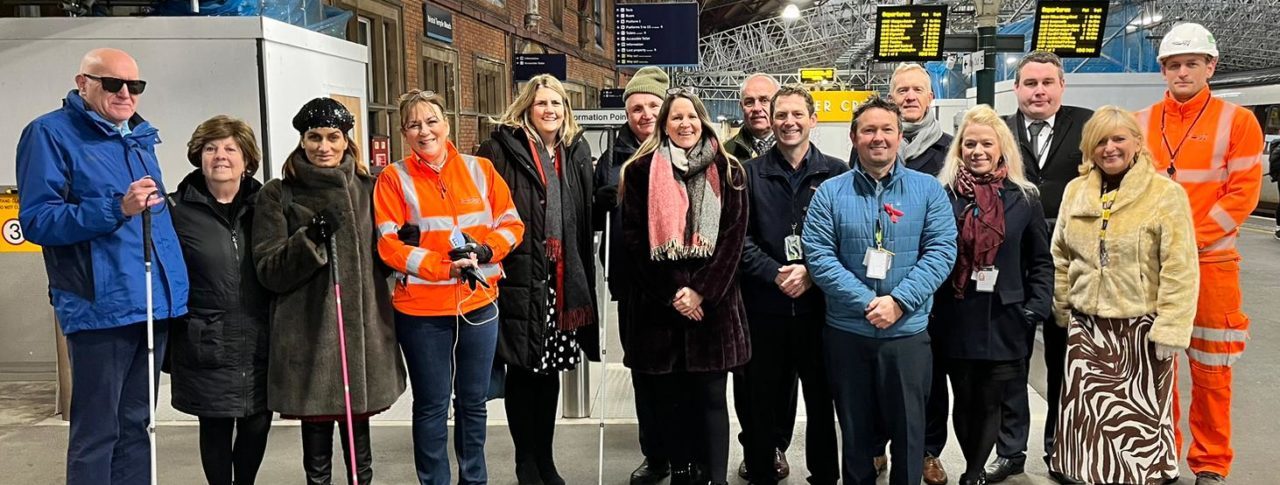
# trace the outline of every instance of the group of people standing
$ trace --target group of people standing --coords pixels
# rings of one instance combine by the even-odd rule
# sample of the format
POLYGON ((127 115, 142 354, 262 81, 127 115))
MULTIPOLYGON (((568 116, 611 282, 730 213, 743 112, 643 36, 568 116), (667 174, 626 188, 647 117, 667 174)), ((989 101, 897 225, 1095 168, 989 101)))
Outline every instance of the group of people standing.
POLYGON ((1243 350, 1249 319, 1240 311, 1238 226, 1258 202, 1262 133, 1251 113, 1208 94, 1219 51, 1202 26, 1183 23, 1166 34, 1159 56, 1169 88, 1164 100, 1136 115, 1108 105, 1096 111, 1061 105, 1065 82, 1060 59, 1044 51, 1025 55, 1015 71, 1019 112, 1003 118, 986 105, 968 110, 952 138, 932 115, 930 75, 914 63, 895 70, 888 99, 872 98, 853 113, 850 163, 820 152, 809 140, 817 118, 809 91, 754 74, 742 85, 743 128, 733 139, 721 139, 696 93, 671 85, 661 68, 639 69, 623 92, 628 122, 594 165, 561 82, 544 74, 527 82, 474 157, 456 150, 441 96, 416 89, 400 99, 401 132, 410 154, 374 176, 350 137, 355 117, 335 99, 316 98, 292 119, 300 138, 277 178, 263 185, 252 178, 263 160, 252 130, 245 122, 219 115, 199 125, 186 147, 193 170, 167 198, 154 151, 157 131, 135 112, 144 87, 135 61, 121 50, 97 49, 87 54, 63 107, 28 124, 17 149, 21 219, 28 238, 44 247, 52 301, 68 341, 74 378, 67 483, 144 483, 150 476, 141 450, 148 438, 145 315, 139 214, 151 210, 156 352, 168 351, 175 408, 199 416, 201 459, 209 484, 254 483, 274 413, 300 421, 306 482, 331 484, 333 432, 338 429, 348 476, 373 481, 369 417, 386 410, 413 384, 413 442, 419 482, 450 484, 446 422, 453 402, 458 483, 487 483, 485 401, 504 397, 519 484, 563 484, 553 456, 559 373, 599 356, 594 257, 604 264, 635 392, 643 461, 630 483, 725 484, 729 477, 728 373, 732 372, 744 459, 736 472, 754 484, 774 484, 791 473, 787 458, 801 380, 807 414, 806 461, 811 484, 871 484, 888 467, 893 485, 948 482, 939 457, 946 441, 948 406, 965 462, 961 485, 997 483, 1024 471, 1030 420, 1026 387, 1037 327, 1043 327, 1050 414, 1043 439, 1051 476, 1060 483, 1144 484, 1176 482, 1180 452, 1173 356, 1186 348, 1193 381, 1190 464, 1199 485, 1223 484, 1230 468, 1230 367, 1243 350), (605 230, 603 251, 592 251, 596 230, 605 230))

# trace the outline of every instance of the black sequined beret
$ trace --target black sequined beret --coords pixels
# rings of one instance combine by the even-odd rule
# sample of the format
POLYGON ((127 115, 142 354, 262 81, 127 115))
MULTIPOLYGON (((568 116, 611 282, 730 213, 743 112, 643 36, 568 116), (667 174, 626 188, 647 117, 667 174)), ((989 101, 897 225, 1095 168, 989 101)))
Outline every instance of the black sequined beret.
POLYGON ((345 133, 349 131, 354 125, 354 115, 336 100, 326 97, 320 97, 307 102, 295 116, 292 121, 294 128, 301 134, 316 128, 335 128, 345 133))

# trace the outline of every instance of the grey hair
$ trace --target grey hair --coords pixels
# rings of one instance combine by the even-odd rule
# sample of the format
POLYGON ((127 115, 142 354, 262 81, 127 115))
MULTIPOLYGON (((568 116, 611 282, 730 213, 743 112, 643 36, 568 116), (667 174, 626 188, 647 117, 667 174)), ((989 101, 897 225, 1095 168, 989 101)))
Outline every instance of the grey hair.
MULTIPOLYGON (((903 73, 914 71, 922 72, 927 78, 931 78, 927 70, 919 64, 911 62, 904 62, 897 67, 892 74, 890 81, 889 92, 892 93, 896 88, 898 76, 903 73)), ((928 82, 925 87, 927 92, 931 95, 933 94, 932 87, 932 82, 928 82)))
POLYGON ((739 93, 741 97, 745 92, 746 85, 753 79, 758 78, 763 78, 768 80, 773 85, 775 90, 780 89, 781 85, 778 80, 771 75, 761 72, 757 72, 746 77, 742 83, 741 82, 739 93))

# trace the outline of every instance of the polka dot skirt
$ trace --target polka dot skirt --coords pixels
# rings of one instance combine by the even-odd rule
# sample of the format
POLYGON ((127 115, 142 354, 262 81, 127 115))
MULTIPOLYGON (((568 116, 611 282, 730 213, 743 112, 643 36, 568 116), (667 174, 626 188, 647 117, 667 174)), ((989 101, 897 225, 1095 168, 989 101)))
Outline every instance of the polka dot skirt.
POLYGON ((561 331, 558 327, 559 316, 556 311, 557 305, 557 297, 554 281, 549 277, 548 282, 546 327, 543 351, 539 368, 535 372, 545 374, 560 371, 574 369, 580 358, 580 348, 576 336, 576 332, 570 331, 561 331))

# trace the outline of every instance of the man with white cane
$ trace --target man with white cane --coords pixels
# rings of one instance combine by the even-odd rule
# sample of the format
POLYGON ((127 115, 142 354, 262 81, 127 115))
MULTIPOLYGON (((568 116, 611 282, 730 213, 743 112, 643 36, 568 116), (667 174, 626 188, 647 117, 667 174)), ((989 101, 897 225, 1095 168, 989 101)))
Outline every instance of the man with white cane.
POLYGON ((136 113, 137 103, 147 84, 140 78, 137 62, 124 51, 103 48, 86 53, 75 76, 76 88, 67 94, 62 107, 36 119, 23 130, 17 149, 17 180, 21 207, 19 217, 27 239, 42 246, 53 308, 69 345, 72 385, 66 479, 68 484, 154 484, 154 455, 147 452, 154 410, 155 365, 149 356, 163 355, 170 321, 187 313, 188 279, 179 244, 165 205, 164 188, 154 146, 160 142, 156 129, 136 113), (152 231, 145 231, 140 215, 150 213, 152 231), (143 261, 144 250, 152 256, 150 266, 143 261), (151 232, 150 242, 144 241, 144 233, 151 232))

